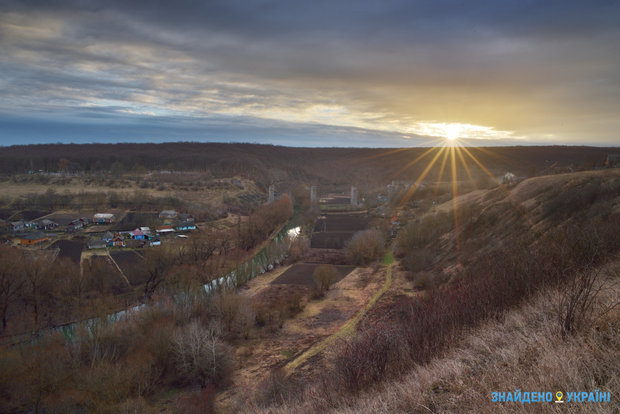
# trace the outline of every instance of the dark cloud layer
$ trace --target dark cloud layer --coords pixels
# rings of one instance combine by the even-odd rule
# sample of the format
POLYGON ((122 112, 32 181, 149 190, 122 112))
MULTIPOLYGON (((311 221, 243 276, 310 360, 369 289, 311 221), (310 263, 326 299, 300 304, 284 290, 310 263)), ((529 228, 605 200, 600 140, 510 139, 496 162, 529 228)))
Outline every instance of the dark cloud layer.
MULTIPOLYGON (((554 143, 617 144, 620 107, 620 10, 618 1, 418 1, 326 1, 304 2, 278 1, 80 1, 5 1, 0 3, 0 78, 1 144, 59 141, 178 139, 254 141, 301 145, 362 145, 379 146, 416 145, 426 141, 421 135, 441 135, 441 124, 465 124, 487 128, 479 136, 481 143, 554 143), (105 126, 106 122, 132 125, 124 130, 105 126)), ((470 138, 482 129, 471 127, 470 138)))

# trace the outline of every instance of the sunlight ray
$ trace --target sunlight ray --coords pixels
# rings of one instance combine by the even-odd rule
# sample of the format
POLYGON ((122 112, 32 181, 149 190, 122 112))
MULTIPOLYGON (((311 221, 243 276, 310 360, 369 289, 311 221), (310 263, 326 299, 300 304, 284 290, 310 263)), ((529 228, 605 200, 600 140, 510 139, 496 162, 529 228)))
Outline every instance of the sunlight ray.
POLYGON ((406 148, 399 148, 388 150, 384 152, 377 154, 360 158, 359 160, 362 161, 366 161, 392 155, 402 152, 414 149, 415 148, 408 147, 404 147, 406 148))
POLYGON ((398 176, 406 170, 414 165, 433 151, 437 149, 439 147, 432 147, 408 163, 391 176, 395 177, 398 176))
POLYGON ((457 202, 458 190, 457 180, 456 161, 455 154, 456 150, 454 146, 450 148, 450 152, 452 175, 452 185, 453 207, 454 224, 455 234, 455 239, 457 255, 457 261, 459 258, 460 247, 459 238, 459 233, 458 210, 458 206, 457 202))
POLYGON ((409 188, 399 204, 399 208, 402 208, 409 200, 413 195, 418 188, 420 184, 426 176, 430 171, 435 163, 442 153, 442 152, 446 150, 446 147, 441 147, 437 153, 423 171, 413 185, 409 188))
POLYGON ((473 185, 475 189, 478 189, 475 181, 474 180, 468 165, 467 164, 462 153, 461 149, 461 145, 460 145, 456 147, 456 152, 459 157, 460 160, 470 181, 473 185))
POLYGON ((443 174, 446 164, 448 156, 448 151, 445 151, 444 154, 441 164, 440 169, 435 187, 434 194, 435 195, 439 192, 439 187, 443 174))
POLYGON ((480 167, 497 185, 502 186, 502 185, 492 173, 465 147, 462 147, 462 150, 480 167))
MULTIPOLYGON (((491 178, 506 195, 511 194, 504 184, 500 183, 484 165, 478 160, 473 156, 467 148, 463 147, 464 152, 475 162, 476 162, 481 169, 491 178)), ((535 225, 534 221, 532 220, 522 206, 517 204, 511 201, 510 204, 515 210, 528 224, 532 230, 540 234, 541 232, 535 225)))

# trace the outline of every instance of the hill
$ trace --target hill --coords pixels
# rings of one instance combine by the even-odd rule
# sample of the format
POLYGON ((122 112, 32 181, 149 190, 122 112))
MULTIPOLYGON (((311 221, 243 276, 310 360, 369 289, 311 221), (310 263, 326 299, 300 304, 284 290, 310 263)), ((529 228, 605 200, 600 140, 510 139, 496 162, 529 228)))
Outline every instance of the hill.
POLYGON ((355 334, 330 351, 310 361, 303 374, 293 375, 284 383, 266 382, 272 397, 253 401, 243 409, 280 413, 319 412, 489 412, 556 412, 558 405, 545 403, 493 402, 494 392, 553 392, 561 392, 611 393, 611 402, 567 403, 573 412, 611 412, 618 405, 613 399, 620 389, 617 354, 619 337, 618 288, 620 239, 620 170, 610 170, 538 177, 524 181, 512 188, 500 187, 461 196, 408 223, 395 240, 400 265, 393 273, 394 283, 365 318, 355 334))

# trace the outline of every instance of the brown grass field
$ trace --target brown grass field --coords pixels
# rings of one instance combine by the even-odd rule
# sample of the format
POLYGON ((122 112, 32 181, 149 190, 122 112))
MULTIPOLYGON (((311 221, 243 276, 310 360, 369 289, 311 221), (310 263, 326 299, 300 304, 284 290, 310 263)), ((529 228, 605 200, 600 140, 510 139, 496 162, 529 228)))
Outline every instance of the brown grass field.
MULTIPOLYGON (((237 368, 233 375, 233 385, 218 396, 218 404, 223 412, 238 412, 243 402, 253 390, 257 383, 265 379, 273 369, 281 367, 301 354, 317 342, 335 333, 368 302, 375 292, 379 290, 383 281, 383 274, 368 268, 357 268, 348 274, 347 277, 332 285, 321 300, 313 300, 303 299, 305 305, 302 312, 291 319, 286 320, 281 329, 270 335, 257 334, 241 344, 236 350, 237 368)), ((282 285, 273 285, 274 282, 292 267, 283 267, 254 279, 247 284, 247 289, 241 289, 240 294, 248 298, 259 298, 271 289, 282 285)), ((296 375, 309 375, 321 366, 307 363, 299 368, 296 375)))
MULTIPOLYGON (((316 286, 313 274, 314 270, 320 265, 317 264, 299 263, 292 266, 278 277, 271 282, 272 285, 277 284, 288 284, 312 287, 316 286)), ((353 266, 336 266, 340 276, 332 283, 336 283, 344 278, 356 268, 353 266)))

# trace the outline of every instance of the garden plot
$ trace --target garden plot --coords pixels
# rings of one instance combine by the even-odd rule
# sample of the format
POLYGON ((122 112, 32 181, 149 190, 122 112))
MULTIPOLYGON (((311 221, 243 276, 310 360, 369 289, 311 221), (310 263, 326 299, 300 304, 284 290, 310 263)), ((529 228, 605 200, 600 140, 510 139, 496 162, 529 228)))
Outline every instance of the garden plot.
POLYGON ((327 214, 320 216, 315 225, 314 232, 324 232, 347 231, 353 231, 353 232, 365 229, 368 225, 369 218, 364 214, 327 214))
POLYGON ((143 257, 136 252, 130 250, 128 251, 114 251, 110 252, 110 255, 130 282, 132 286, 137 286, 145 282, 140 279, 140 268, 143 263, 143 257))
POLYGON ((85 243, 83 241, 67 240, 56 240, 48 249, 59 249, 58 258, 68 258, 74 262, 79 263, 81 259, 81 254, 85 247, 85 243))
POLYGON ((347 241, 351 239, 356 232, 367 228, 370 219, 364 214, 326 214, 319 217, 315 225, 314 232, 311 241, 311 248, 340 249, 344 248, 347 241))
POLYGON ((116 294, 123 294, 131 290, 123 277, 120 273, 117 267, 111 262, 111 258, 108 256, 90 256, 91 266, 100 267, 102 275, 105 275, 104 280, 101 282, 116 294))

